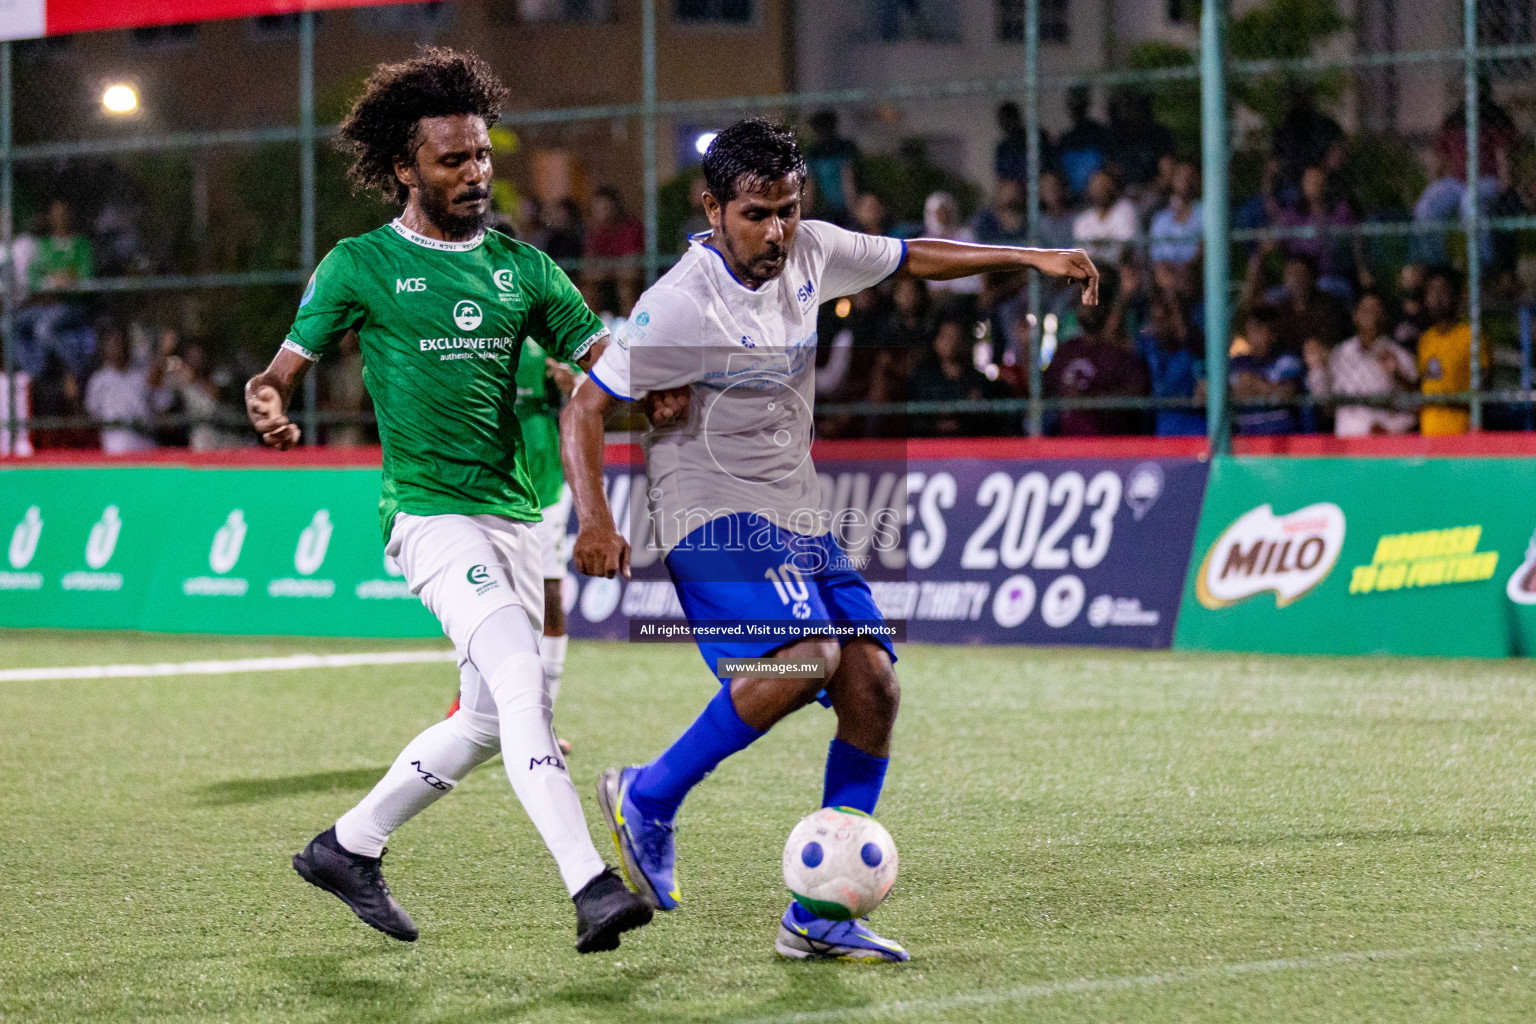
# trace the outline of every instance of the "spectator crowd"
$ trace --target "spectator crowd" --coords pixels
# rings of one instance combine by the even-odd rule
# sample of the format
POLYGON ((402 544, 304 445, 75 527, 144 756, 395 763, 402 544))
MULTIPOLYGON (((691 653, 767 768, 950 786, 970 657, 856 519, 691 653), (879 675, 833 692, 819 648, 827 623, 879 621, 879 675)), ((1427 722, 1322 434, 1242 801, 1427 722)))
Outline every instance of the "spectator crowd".
MULTIPOLYGON (((987 401, 1031 394, 1031 332, 1039 337, 1041 395, 1049 400, 1048 433, 1203 435, 1206 390, 1203 212, 1200 172, 1156 118, 1149 95, 1133 87, 1112 91, 1099 122, 1086 87, 1069 93, 1065 130, 1040 138, 1038 245, 1085 248, 1104 275, 1100 306, 1084 309, 1073 286, 1042 280, 1038 324, 1031 320, 1028 283, 1022 272, 932 283, 895 279, 821 309, 817 391, 823 403, 921 403, 909 411, 823 416, 821 436, 960 436, 1023 432, 1021 402, 997 412, 987 401)), ((1233 204, 1234 227, 1276 230, 1248 246, 1230 338, 1227 381, 1237 433, 1452 434, 1468 431, 1472 362, 1463 280, 1446 239, 1468 203, 1488 217, 1536 213, 1536 148, 1486 91, 1479 100, 1479 181, 1467 188, 1465 107, 1447 115, 1429 149, 1428 184, 1406 217, 1415 225, 1397 273, 1349 227, 1392 215, 1361 200, 1348 171, 1351 138, 1302 91, 1271 130, 1254 187, 1233 204)), ((55 199, 12 249, 15 366, 29 389, 35 447, 100 447, 111 454, 177 444, 200 450, 254 443, 243 424, 239 386, 261 360, 158 325, 96 315, 80 291, 100 271, 119 274, 132 259, 132 226, 108 208, 82 230, 69 203, 55 199)), ((828 109, 808 119, 806 213, 871 233, 1022 244, 1028 234, 1028 137, 1017 105, 1001 104, 991 194, 970 211, 973 189, 917 167, 907 178, 924 183, 902 220, 891 212, 904 204, 866 170, 866 157, 828 109)), ((567 265, 589 303, 612 324, 628 313, 644 284, 644 231, 616 188, 602 185, 586 203, 524 199, 498 224, 567 265)), ((322 441, 340 446, 374 442, 357 338, 351 335, 321 370, 322 441)), ((1520 294, 1512 233, 1487 232, 1478 239, 1487 296, 1495 306, 1520 294)), ((1482 383, 1513 364, 1495 330, 1484 330, 1482 383)), ((707 230, 697 176, 678 235, 707 230)), ((1489 424, 1524 426, 1524 410, 1500 424, 1496 405, 1489 424)))
MULTIPOLYGON (((1350 137, 1300 89, 1273 130, 1256 187, 1233 207, 1234 227, 1271 230, 1234 266, 1242 285, 1231 324, 1227 382, 1236 433, 1332 432, 1344 437, 1389 433, 1457 434, 1468 431, 1472 352, 1463 281, 1446 238, 1457 226, 1464 204, 1478 201, 1484 216, 1536 214, 1536 151, 1485 89, 1479 106, 1480 158, 1487 171, 1475 201, 1466 187, 1466 108, 1447 115, 1431 146, 1431 181, 1413 210, 1396 213, 1415 222, 1400 272, 1386 275, 1353 226, 1394 216, 1394 210, 1369 208, 1357 195, 1349 169, 1350 137)), ((1082 308, 1075 287, 1043 280, 1039 337, 1048 432, 1064 435, 1203 435, 1206 394, 1203 210, 1199 169, 1178 153, 1173 135, 1158 123, 1146 93, 1130 88, 1111 93, 1105 123, 1093 118, 1088 89, 1075 88, 1068 97, 1069 125, 1058 137, 1041 137, 1037 245, 1084 248, 1105 277, 1099 308, 1082 308)), ((1031 393, 1027 281, 1019 273, 937 285, 892 281, 823 311, 823 397, 862 402, 1021 398, 1031 393)), ((921 223, 890 226, 878 195, 860 191, 858 146, 838 137, 835 115, 816 115, 814 149, 827 163, 812 163, 812 213, 860 230, 993 242, 1023 242, 1027 232, 1027 135, 1017 106, 1000 105, 991 200, 967 219, 945 191, 929 195, 921 223), (836 205, 821 196, 830 186, 852 199, 836 205)), ((904 429, 915 436, 1022 432, 1024 416, 965 408, 944 415, 918 404, 904 429)), ((1515 247, 1491 231, 1481 240, 1486 308, 1508 307, 1519 292, 1515 247)), ((1518 356, 1486 315, 1479 355, 1483 390, 1499 371, 1518 369, 1518 356)), ((890 417, 842 418, 823 424, 834 434, 883 433, 894 429, 890 417)), ((1524 413, 1491 404, 1489 426, 1523 426, 1524 413)))

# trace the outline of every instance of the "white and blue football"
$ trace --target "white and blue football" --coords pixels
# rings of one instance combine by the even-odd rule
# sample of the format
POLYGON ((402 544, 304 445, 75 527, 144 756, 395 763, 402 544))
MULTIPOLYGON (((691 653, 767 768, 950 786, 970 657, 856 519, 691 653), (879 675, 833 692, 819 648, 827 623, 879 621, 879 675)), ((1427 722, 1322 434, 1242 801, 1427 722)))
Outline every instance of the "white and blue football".
POLYGON ((897 877, 898 860, 896 847, 888 831, 872 818, 855 811, 825 807, 804 818, 792 831, 783 854, 783 878, 793 897, 807 909, 825 919, 844 920, 868 916, 886 898, 897 877))

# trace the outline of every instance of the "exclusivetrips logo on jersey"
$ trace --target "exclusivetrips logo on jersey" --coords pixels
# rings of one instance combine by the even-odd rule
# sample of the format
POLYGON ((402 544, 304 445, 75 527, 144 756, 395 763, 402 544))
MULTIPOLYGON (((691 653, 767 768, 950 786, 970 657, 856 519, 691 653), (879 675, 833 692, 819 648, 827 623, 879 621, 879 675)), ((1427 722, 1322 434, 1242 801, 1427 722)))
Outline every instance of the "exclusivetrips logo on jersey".
POLYGON ((453 309, 453 319, 456 327, 464 331, 472 331, 478 329, 483 321, 482 310, 478 304, 470 300, 460 300, 453 309))
POLYGON ((1207 552, 1196 576, 1196 597, 1205 608, 1221 609, 1265 592, 1274 592, 1277 609, 1296 602, 1323 581, 1336 563, 1342 550, 1346 525, 1344 513, 1336 503, 1315 503, 1283 516, 1276 516, 1268 503, 1246 512, 1222 532, 1207 552))

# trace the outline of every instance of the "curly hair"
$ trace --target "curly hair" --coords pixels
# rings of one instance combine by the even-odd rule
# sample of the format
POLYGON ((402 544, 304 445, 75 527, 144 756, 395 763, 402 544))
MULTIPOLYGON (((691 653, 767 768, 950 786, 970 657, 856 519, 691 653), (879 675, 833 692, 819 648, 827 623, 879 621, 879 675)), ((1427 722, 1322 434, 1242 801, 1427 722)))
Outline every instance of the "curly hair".
POLYGON ((492 126, 497 122, 509 92, 484 61, 476 55, 432 46, 410 60, 379 66, 368 79, 362 92, 338 128, 338 147, 354 159, 347 173, 356 191, 375 190, 399 203, 406 203, 410 191, 395 177, 395 161, 410 162, 418 142, 418 125, 423 118, 476 114, 492 126))

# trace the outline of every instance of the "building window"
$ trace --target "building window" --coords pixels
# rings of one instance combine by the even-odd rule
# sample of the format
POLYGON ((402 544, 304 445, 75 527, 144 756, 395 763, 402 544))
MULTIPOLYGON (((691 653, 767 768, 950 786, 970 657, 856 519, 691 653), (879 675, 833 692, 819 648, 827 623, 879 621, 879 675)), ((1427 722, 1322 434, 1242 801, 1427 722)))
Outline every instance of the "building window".
MULTIPOLYGON (((302 14, 298 13, 257 16, 249 20, 249 33, 252 38, 260 40, 290 38, 298 35, 302 14)), ((313 14, 315 28, 318 30, 323 24, 324 15, 318 12, 313 14)))
POLYGON ((445 28, 452 22, 455 12, 455 5, 441 0, 430 2, 397 4, 358 9, 355 14, 356 24, 361 31, 383 33, 430 33, 445 28))
POLYGON ((719 23, 741 25, 752 23, 754 13, 752 0, 674 0, 674 18, 679 21, 697 23, 719 23))
POLYGON ((1477 6, 1479 45, 1486 46, 1518 45, 1532 42, 1536 35, 1536 17, 1531 0, 1481 0, 1477 6))
MULTIPOLYGON (((517 20, 523 22, 559 23, 564 22, 572 23, 608 21, 614 18, 614 0, 518 0, 516 7, 517 20)), ((493 11, 509 10, 511 6, 502 2, 491 6, 493 11)))
POLYGON ((181 44, 191 44, 198 36, 199 26, 195 23, 142 27, 130 30, 130 37, 136 45, 146 47, 163 47, 181 44))
MULTIPOLYGON (((1067 44, 1070 40, 1070 21, 1069 0, 1039 0, 1039 36, 1041 44, 1067 44)), ((996 16, 996 40, 1003 43, 1024 43, 1026 32, 1026 12, 1027 0, 994 0, 996 16)), ((1178 0, 1170 0, 1171 5, 1178 0)))
POLYGON ((873 0, 874 37, 884 42, 958 42, 962 39, 958 6, 949 0, 873 0))

